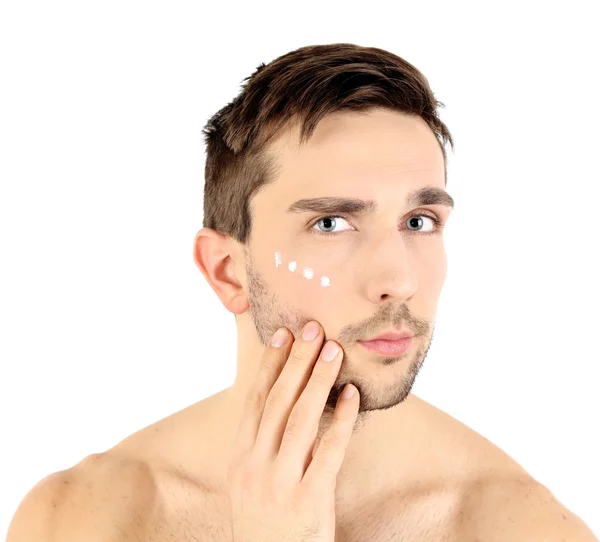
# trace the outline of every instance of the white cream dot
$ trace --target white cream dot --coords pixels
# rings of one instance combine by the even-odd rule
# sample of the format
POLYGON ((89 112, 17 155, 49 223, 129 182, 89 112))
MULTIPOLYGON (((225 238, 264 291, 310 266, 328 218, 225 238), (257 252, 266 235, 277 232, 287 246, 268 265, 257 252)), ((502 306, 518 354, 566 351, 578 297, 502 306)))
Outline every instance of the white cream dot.
POLYGON ((275 264, 276 268, 280 267, 282 263, 282 259, 281 254, 280 252, 275 252, 275 264))
POLYGON ((313 270, 310 268, 306 268, 305 266, 303 273, 304 276, 308 279, 312 279, 313 275, 313 270))
POLYGON ((331 282, 329 278, 325 276, 324 276, 322 277, 321 278, 321 284, 323 287, 327 287, 330 286, 331 282))
POLYGON ((294 260, 292 263, 291 261, 289 265, 288 266, 289 270, 292 272, 294 272, 297 266, 297 264, 294 260))

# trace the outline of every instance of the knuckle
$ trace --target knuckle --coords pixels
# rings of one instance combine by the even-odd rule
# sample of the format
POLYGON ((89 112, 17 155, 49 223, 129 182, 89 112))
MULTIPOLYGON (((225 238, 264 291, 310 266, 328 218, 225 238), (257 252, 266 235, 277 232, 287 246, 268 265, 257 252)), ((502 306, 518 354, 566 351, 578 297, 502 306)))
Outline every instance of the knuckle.
POLYGON ((287 441, 295 441, 295 438, 300 435, 302 425, 299 417, 295 407, 294 408, 291 413, 286 426, 284 439, 287 441))
POLYGON ((272 422, 274 418, 277 411, 277 405, 279 401, 277 392, 276 394, 274 389, 270 395, 266 399, 262 415, 262 421, 267 423, 272 422))
POLYGON ((261 366, 259 370, 259 380, 267 380, 273 378, 274 375, 278 374, 285 363, 286 357, 284 349, 276 349, 272 351, 267 350, 263 357, 261 366))
POLYGON ((322 446, 325 450, 336 450, 340 448, 343 444, 345 440, 345 436, 344 431, 339 428, 339 426, 332 425, 328 431, 324 434, 321 440, 320 447, 322 446))
POLYGON ((307 355, 303 348, 294 348, 290 353, 288 357, 288 364, 293 364, 293 365, 306 363, 307 355))
POLYGON ((321 370, 317 370, 316 367, 311 376, 311 380, 312 384, 321 387, 331 387, 331 376, 328 370, 327 372, 321 370))
POLYGON ((302 410, 298 403, 292 410, 287 422, 280 444, 280 452, 287 453, 290 449, 292 450, 297 446, 300 439, 303 439, 307 432, 307 417, 301 414, 302 410))
POLYGON ((264 356, 263 361, 263 367, 268 371, 276 369, 279 363, 280 354, 281 350, 277 350, 274 352, 269 352, 264 356))
POLYGON ((281 362, 282 350, 278 349, 274 352, 267 351, 263 358, 262 363, 262 369, 263 373, 270 374, 278 370, 281 362))
POLYGON ((287 399, 293 395, 293 389, 290 385, 280 381, 275 384, 271 390, 264 403, 264 406, 262 414, 262 419, 267 422, 272 421, 278 417, 287 401, 287 399))
POLYGON ((261 388, 255 390, 248 395, 247 404, 247 408, 253 411, 261 409, 265 403, 267 399, 265 391, 261 388))

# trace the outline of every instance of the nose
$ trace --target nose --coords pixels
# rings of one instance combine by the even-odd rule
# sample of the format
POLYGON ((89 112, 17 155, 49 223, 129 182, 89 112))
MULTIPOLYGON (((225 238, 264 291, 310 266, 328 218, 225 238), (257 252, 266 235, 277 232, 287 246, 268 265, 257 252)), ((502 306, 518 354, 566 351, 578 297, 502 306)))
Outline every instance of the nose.
POLYGON ((366 274, 366 293, 369 300, 375 304, 384 301, 405 302, 413 296, 418 286, 418 279, 412 255, 406 241, 400 232, 396 231, 387 235, 371 246, 371 250, 367 256, 369 264, 365 266, 366 274))

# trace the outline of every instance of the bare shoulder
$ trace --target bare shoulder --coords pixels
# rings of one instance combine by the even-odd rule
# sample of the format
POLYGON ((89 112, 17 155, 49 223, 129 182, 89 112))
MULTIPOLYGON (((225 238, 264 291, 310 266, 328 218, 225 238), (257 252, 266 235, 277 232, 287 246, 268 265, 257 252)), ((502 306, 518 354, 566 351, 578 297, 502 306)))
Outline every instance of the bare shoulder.
POLYGON ((524 476, 507 478, 490 478, 470 485, 465 493, 461 513, 461 522, 464 527, 465 539, 483 539, 489 542, 503 542, 507 540, 519 541, 531 540, 583 542, 598 542, 598 540, 583 520, 559 502, 549 489, 530 477, 524 476))
POLYGON ((95 540, 146 540, 144 533, 146 518, 155 515, 160 505, 153 474, 150 468, 142 462, 122 455, 106 452, 89 456, 72 468, 49 475, 36 484, 22 500, 12 520, 8 531, 7 542, 22 542, 36 540, 41 542, 95 540))
POLYGON ((461 503, 455 507, 458 515, 453 521, 461 535, 458 539, 497 542, 528 540, 587 542, 599 542, 584 521, 559 502, 549 489, 534 478, 513 458, 478 432, 441 410, 418 398, 415 402, 426 421, 423 425, 428 429, 427 438, 431 440, 430 445, 424 448, 435 451, 428 461, 439 466, 439 471, 447 474, 449 480, 457 481, 450 486, 459 488, 457 497, 461 503))

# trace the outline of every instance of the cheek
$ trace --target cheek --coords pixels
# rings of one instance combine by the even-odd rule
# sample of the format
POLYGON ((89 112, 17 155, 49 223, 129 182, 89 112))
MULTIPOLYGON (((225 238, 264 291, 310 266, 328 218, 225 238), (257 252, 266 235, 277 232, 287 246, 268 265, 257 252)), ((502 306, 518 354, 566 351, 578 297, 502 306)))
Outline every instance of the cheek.
POLYGON ((319 288, 329 288, 332 282, 331 277, 322 271, 319 267, 314 265, 310 262, 305 262, 287 257, 284 253, 279 251, 274 253, 274 260, 275 268, 296 276, 297 279, 303 281, 307 284, 319 288))
POLYGON ((421 267, 420 277, 424 284, 427 284, 430 291, 435 292, 441 290, 446 278, 447 270, 447 260, 445 252, 433 254, 421 267))

